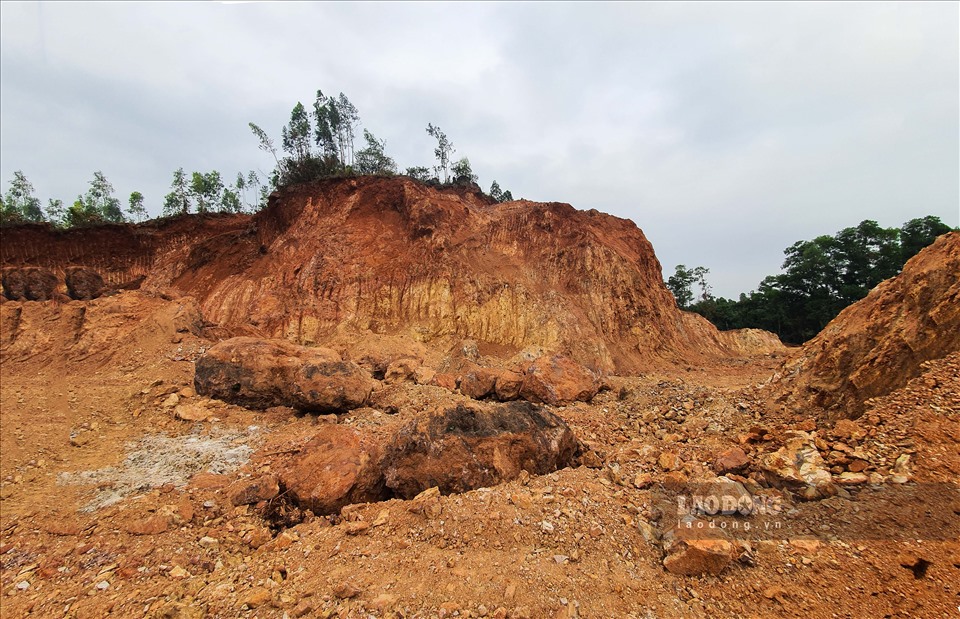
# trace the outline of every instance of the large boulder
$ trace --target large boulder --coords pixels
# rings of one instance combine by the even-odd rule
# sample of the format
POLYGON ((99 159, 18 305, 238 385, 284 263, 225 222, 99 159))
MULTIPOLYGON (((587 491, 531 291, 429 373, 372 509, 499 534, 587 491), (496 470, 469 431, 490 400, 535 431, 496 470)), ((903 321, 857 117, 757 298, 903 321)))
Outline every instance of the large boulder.
POLYGON ((328 425, 302 448, 297 456, 281 468, 278 474, 280 483, 286 492, 286 496, 303 508, 312 510, 316 514, 326 514, 335 513, 348 504, 377 501, 386 499, 380 467, 381 449, 376 439, 369 435, 361 434, 354 429, 338 425, 328 425))
POLYGON ((2 275, 2 285, 4 296, 10 300, 21 301, 46 301, 63 296, 58 292, 59 282, 54 273, 47 269, 36 267, 25 267, 4 269, 2 275))
POLYGON ((410 499, 430 487, 437 486, 442 493, 458 493, 481 487, 488 487, 514 479, 524 470, 532 474, 545 474, 570 465, 577 452, 577 442, 571 430, 562 419, 538 406, 525 402, 460 405, 412 422, 401 428, 386 449, 383 464, 386 487, 397 496, 410 499))
POLYGON ((71 267, 65 270, 65 282, 67 287, 68 295, 72 298, 78 300, 90 300, 98 297, 108 290, 104 280, 99 273, 86 267, 71 267))
POLYGON ((588 369, 578 364, 569 358, 561 355, 543 356, 534 361, 526 370, 519 395, 526 400, 553 405, 564 405, 576 401, 589 402, 599 390, 600 384, 597 376, 588 369))
POLYGON ((495 387, 499 373, 498 370, 483 367, 468 361, 458 379, 459 388, 462 394, 473 399, 482 399, 494 394, 495 387))
POLYGON ((322 412, 333 412, 360 407, 366 402, 375 384, 367 373, 353 363, 343 361, 339 354, 329 349, 303 347, 281 340, 268 340, 246 337, 237 337, 216 344, 197 360, 194 381, 196 391, 200 394, 245 406, 264 409, 274 406, 288 406, 305 411, 322 412))

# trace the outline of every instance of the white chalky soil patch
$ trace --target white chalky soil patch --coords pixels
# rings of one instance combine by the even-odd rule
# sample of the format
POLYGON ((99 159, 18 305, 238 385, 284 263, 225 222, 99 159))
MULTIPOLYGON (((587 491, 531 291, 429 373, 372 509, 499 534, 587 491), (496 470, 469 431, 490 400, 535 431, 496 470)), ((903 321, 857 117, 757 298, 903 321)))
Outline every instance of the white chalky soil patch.
POLYGON ((178 436, 150 435, 127 445, 126 457, 121 464, 88 471, 64 472, 58 475, 58 485, 96 485, 95 497, 82 508, 81 512, 90 512, 113 504, 127 497, 169 484, 179 487, 184 486, 194 474, 205 472, 227 475, 247 462, 255 449, 249 443, 254 442, 259 431, 258 426, 250 426, 244 430, 234 431, 219 430, 209 435, 196 433, 178 436))

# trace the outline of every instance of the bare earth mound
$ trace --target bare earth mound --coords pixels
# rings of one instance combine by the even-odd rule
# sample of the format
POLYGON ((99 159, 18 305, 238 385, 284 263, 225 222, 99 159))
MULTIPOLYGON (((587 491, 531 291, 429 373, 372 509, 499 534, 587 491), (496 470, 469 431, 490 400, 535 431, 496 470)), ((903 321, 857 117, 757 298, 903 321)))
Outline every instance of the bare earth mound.
POLYGON ((842 311, 819 335, 805 344, 799 353, 787 360, 779 372, 773 386, 780 402, 785 402, 790 410, 809 417, 816 410, 825 411, 829 418, 857 418, 863 413, 867 399, 890 393, 920 373, 922 362, 943 357, 960 349, 960 233, 953 232, 942 236, 933 244, 908 261, 901 274, 878 285, 866 298, 842 311))
MULTIPOLYGON (((121 226, 59 233, 29 227, 5 233, 2 255, 5 267, 35 266, 61 274, 68 263, 89 266, 114 286, 146 276, 141 289, 195 296, 206 319, 234 333, 282 338, 299 343, 325 343, 345 332, 398 335, 445 350, 467 337, 506 357, 530 346, 567 354, 591 368, 628 373, 674 363, 741 354, 752 340, 721 337, 713 326, 681 313, 662 281, 661 267, 648 240, 632 222, 594 211, 579 211, 566 204, 522 201, 498 204, 466 188, 438 190, 408 179, 364 177, 299 186, 275 195, 269 208, 254 216, 222 216, 164 222, 138 227, 121 226)), ((780 350, 776 338, 768 335, 756 353, 780 350)))

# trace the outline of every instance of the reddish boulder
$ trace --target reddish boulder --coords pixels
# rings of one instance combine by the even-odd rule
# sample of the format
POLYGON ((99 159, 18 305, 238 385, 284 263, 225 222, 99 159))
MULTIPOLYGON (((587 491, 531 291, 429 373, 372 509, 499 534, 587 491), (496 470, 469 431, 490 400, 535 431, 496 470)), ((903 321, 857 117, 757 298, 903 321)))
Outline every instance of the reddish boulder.
POLYGON ((663 546, 666 553, 663 564, 666 569, 674 574, 690 576, 704 574, 718 575, 737 557, 738 549, 726 536, 723 532, 716 528, 710 528, 707 523, 686 515, 669 531, 664 535, 663 546))
POLYGON ((412 358, 402 358, 389 363, 385 371, 383 380, 387 384, 391 384, 398 383, 413 379, 415 373, 420 366, 420 362, 412 358))
POLYGON ((589 402, 599 390, 600 385, 597 377, 588 369, 561 355, 543 356, 534 361, 527 369, 520 392, 520 397, 531 401, 554 405, 562 405, 577 401, 589 402))
POLYGON ((464 369, 458 380, 461 393, 466 396, 477 400, 493 395, 498 375, 498 371, 492 369, 481 367, 472 363, 467 363, 464 369))
POLYGON ((89 300, 97 298, 103 294, 107 289, 105 282, 98 272, 86 267, 71 267, 65 270, 65 279, 68 295, 72 298, 78 300, 89 300))
POLYGON ((428 384, 446 389, 450 391, 455 391, 457 388, 457 377, 449 373, 436 373, 429 382, 428 384))
POLYGON ((734 447, 721 452, 714 461, 714 469, 718 475, 723 475, 729 473, 741 472, 750 465, 750 457, 739 447, 734 447))
POLYGON ((382 464, 387 488, 397 496, 408 499, 435 485, 443 493, 463 492, 480 487, 488 487, 514 479, 524 470, 532 474, 545 474, 571 464, 577 452, 577 442, 571 430, 563 420, 538 406, 525 402, 514 402, 506 404, 461 405, 410 423, 399 430, 386 450, 382 464))
POLYGON ((265 340, 247 337, 237 337, 216 344, 197 360, 194 383, 197 393, 241 405, 264 409, 274 406, 290 406, 304 411, 327 412, 356 408, 365 404, 372 390, 374 383, 367 373, 353 363, 343 361, 338 353, 328 349, 303 347, 281 340, 265 340))
POLYGON ((519 398, 523 382, 523 375, 517 372, 508 370, 504 370, 497 375, 494 393, 497 399, 501 401, 507 401, 519 398))
POLYGON ((2 274, 2 285, 4 296, 10 300, 25 301, 44 301, 54 299, 63 296, 58 292, 59 282, 56 276, 47 269, 35 267, 5 269, 2 274))
POLYGON ((299 455, 280 469, 278 477, 289 498, 304 509, 310 509, 316 514, 328 514, 338 512, 343 506, 354 503, 379 501, 386 498, 383 487, 383 480, 379 466, 381 449, 372 437, 359 434, 356 430, 338 425, 331 425, 326 427, 302 448, 299 455))

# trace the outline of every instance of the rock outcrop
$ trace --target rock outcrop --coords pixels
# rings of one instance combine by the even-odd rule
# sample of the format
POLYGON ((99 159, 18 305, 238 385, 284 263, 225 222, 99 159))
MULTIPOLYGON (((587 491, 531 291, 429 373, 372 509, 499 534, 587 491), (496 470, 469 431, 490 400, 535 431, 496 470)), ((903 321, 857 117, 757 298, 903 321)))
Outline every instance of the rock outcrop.
POLYGON ((366 402, 375 384, 367 373, 354 363, 343 361, 339 354, 329 349, 303 347, 281 340, 264 340, 247 337, 237 337, 218 343, 205 352, 196 362, 195 387, 197 393, 232 403, 263 409, 275 406, 289 406, 303 411, 324 412, 336 412, 360 407, 366 402))
POLYGON ((806 416, 818 409, 831 419, 860 417, 868 399, 889 394, 920 374, 922 362, 941 358, 960 349, 960 233, 954 232, 942 236, 907 262, 900 274, 879 284, 865 298, 842 311, 824 330, 784 363, 770 387, 777 401, 806 416))

